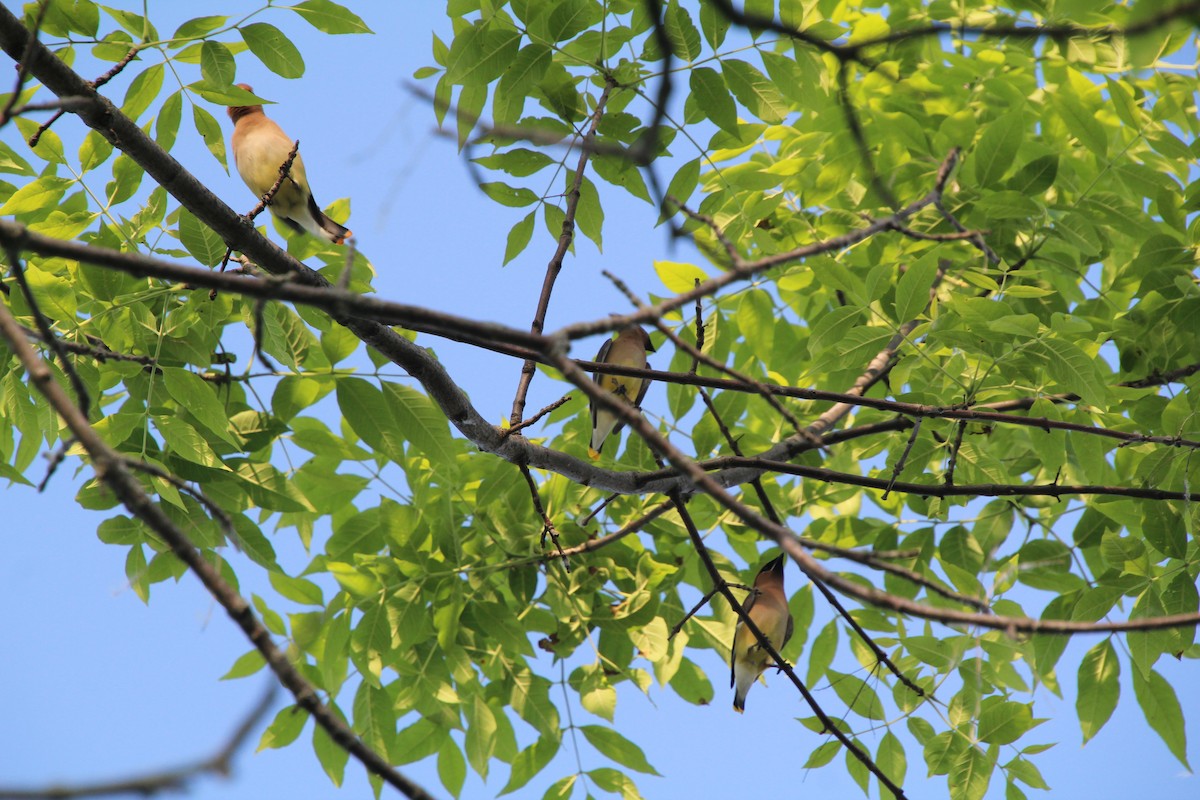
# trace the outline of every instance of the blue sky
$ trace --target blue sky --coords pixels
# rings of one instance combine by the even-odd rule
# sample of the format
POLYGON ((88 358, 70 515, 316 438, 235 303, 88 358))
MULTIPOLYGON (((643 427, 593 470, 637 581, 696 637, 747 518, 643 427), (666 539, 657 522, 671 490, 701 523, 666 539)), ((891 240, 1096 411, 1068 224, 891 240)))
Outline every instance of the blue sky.
MULTIPOLYGON (((154 586, 148 607, 125 584, 123 548, 104 546, 94 536, 102 515, 76 509, 73 494, 90 471, 68 462, 42 496, 23 486, 0 492, 6 558, 0 564, 0 601, 8 608, 0 664, 0 684, 8 688, 5 719, 0 726, 0 786, 92 781, 165 767, 211 754, 261 692, 267 675, 226 682, 217 680, 250 646, 193 578, 154 586)), ((554 243, 540 225, 525 255, 501 268, 507 231, 526 212, 499 207, 476 189, 452 138, 435 133, 431 108, 407 89, 415 69, 433 63, 430 48, 434 29, 448 42, 450 26, 439 3, 356 3, 375 36, 331 37, 319 34, 290 11, 274 10, 259 18, 285 30, 305 56, 308 70, 301 80, 285 81, 244 56, 237 77, 279 104, 267 110, 301 146, 317 201, 352 198, 350 226, 379 273, 374 285, 382 297, 527 327, 554 243)), ((663 777, 635 776, 646 798, 736 797, 748 790, 779 796, 861 797, 861 792, 838 764, 808 773, 800 765, 823 740, 794 721, 810 713, 784 681, 774 676, 752 690, 744 717, 731 712, 725 663, 709 650, 695 656, 718 692, 711 707, 689 706, 655 687, 648 697, 623 685, 615 725, 642 746, 663 777)), ((1066 699, 1039 692, 1036 712, 1049 719, 1029 740, 1060 743, 1036 762, 1058 798, 1197 797, 1200 789, 1145 724, 1126 679, 1117 712, 1096 739, 1082 749, 1074 708, 1073 666, 1095 637, 1073 642, 1060 663, 1066 699)), ((599 271, 612 270, 643 295, 663 291, 651 267, 655 259, 692 260, 689 248, 669 243, 651 206, 612 190, 605 199, 605 252, 581 239, 556 288, 547 327, 627 309, 624 300, 599 271)), ((192 798, 365 797, 369 789, 361 768, 351 761, 343 790, 329 784, 309 745, 311 726, 292 747, 241 756, 233 781, 202 780, 192 798)), ((512 360, 476 357, 467 348, 425 337, 483 412, 498 422, 508 411, 520 364, 512 360)), ((224 173, 195 137, 184 132, 174 154, 237 210, 249 210, 254 200, 238 178, 224 173)), ((1200 706, 1194 667, 1165 659, 1157 667, 1175 686, 1189 720, 1191 763, 1200 763, 1195 715, 1200 706)), ((944 777, 926 781, 923 760, 910 748, 906 787, 910 797, 945 797, 944 777)), ((568 739, 558 759, 523 797, 539 796, 548 783, 575 770, 576 754, 568 739)), ((196 4, 150 2, 150 15, 162 33, 172 30, 196 4)), ((535 409, 561 396, 567 387, 538 374, 528 406, 535 409)), ((464 797, 494 797, 507 777, 500 765, 486 785, 470 776, 464 797)), ((432 762, 402 768, 436 795, 446 797, 432 762)), ((292 539, 275 542, 283 563, 298 567, 308 560, 292 539)), ((70 147, 82 134, 82 124, 69 116, 54 126, 70 147)), ((582 743, 577 757, 585 770, 609 764, 582 743)), ((204 14, 228 7, 235 17, 259 5, 232 1, 204 6, 204 14)), ((242 592, 269 591, 264 580, 244 569, 242 592)), ((827 684, 812 688, 833 712, 839 704, 827 684)), ((665 400, 661 387, 652 387, 644 404, 650 412, 665 400)), ((130 75, 111 83, 109 95, 120 99, 130 75)), ((989 798, 1003 798, 1003 780, 994 779, 989 798)), ((789 567, 789 590, 800 586, 800 573, 789 567)), ((874 751, 883 730, 862 737, 874 751)), ((585 342, 577 355, 588 357, 599 343, 585 342)), ((662 351, 651 360, 664 368, 671 354, 662 351)), ((223 109, 210 108, 229 133, 223 109)), ((576 723, 587 721, 578 706, 571 707, 576 723)), ((0 133, 20 149, 11 127, 0 133)), ((547 653, 544 674, 555 675, 547 653)))

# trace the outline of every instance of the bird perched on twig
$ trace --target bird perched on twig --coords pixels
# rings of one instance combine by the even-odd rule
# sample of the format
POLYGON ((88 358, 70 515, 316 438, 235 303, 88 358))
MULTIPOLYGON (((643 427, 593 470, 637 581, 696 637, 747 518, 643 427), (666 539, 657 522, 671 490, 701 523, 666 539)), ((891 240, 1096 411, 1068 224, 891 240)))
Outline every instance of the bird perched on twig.
MULTIPOLYGON (((228 107, 228 113, 234 124, 231 147, 238 172, 251 191, 260 198, 268 193, 277 182, 280 170, 291 153, 293 142, 275 122, 266 116, 261 105, 228 107)), ((294 231, 308 233, 340 245, 353 232, 328 217, 313 198, 308 182, 303 161, 297 152, 288 174, 270 201, 269 208, 277 218, 294 231)), ((248 84, 237 84, 239 88, 253 92, 248 84)))
MULTIPOLYGON (((647 352, 654 352, 649 336, 642 327, 634 325, 622 329, 616 337, 605 342, 594 359, 597 362, 645 369, 647 365, 647 352)), ((593 379, 602 389, 631 403, 635 408, 639 407, 650 384, 650 379, 597 373, 593 373, 593 379)), ((619 432, 623 423, 614 412, 604 407, 593 399, 591 405, 592 434, 588 455, 593 459, 599 458, 604 442, 611 433, 619 432)))
MULTIPOLYGON (((785 646, 793 634, 793 623, 784 589, 784 570, 785 558, 782 554, 763 566, 756 576, 753 588, 742 604, 742 609, 771 643, 777 652, 785 646)), ((744 710, 745 698, 751 686, 770 664, 770 656, 750 629, 740 619, 736 625, 731 652, 731 688, 736 686, 733 707, 741 714, 744 710)))

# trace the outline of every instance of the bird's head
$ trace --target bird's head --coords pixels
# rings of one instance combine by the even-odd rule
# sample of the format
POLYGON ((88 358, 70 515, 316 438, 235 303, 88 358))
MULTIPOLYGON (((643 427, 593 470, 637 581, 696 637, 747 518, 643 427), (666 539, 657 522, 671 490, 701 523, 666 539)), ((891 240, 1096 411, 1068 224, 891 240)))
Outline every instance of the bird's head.
POLYGON ((754 582, 756 586, 765 581, 776 581, 782 585, 786 558, 785 554, 781 554, 765 564, 759 571, 754 582))
MULTIPOLYGON (((262 111, 262 105, 251 105, 249 106, 231 106, 226 109, 229 116, 235 123, 242 117, 255 111, 262 111)), ((253 94, 253 89, 249 84, 243 83, 238 83, 237 87, 253 94)))
POLYGON ((639 325, 631 325, 622 329, 618 335, 620 337, 627 337, 632 338, 641 343, 646 352, 657 352, 652 344, 648 333, 639 325))

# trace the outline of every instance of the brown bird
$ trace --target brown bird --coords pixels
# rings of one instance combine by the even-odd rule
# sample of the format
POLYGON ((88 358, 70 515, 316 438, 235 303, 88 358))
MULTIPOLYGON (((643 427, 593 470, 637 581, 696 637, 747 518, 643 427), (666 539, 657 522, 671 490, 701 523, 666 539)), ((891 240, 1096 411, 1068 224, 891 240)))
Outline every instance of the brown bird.
MULTIPOLYGON (((755 579, 753 588, 742 604, 742 609, 771 643, 777 652, 785 646, 793 634, 793 623, 784 589, 784 570, 785 558, 782 554, 761 568, 755 579)), ((753 684, 769 665, 770 657, 749 628, 740 619, 736 625, 731 652, 731 687, 736 686, 733 707, 739 714, 744 711, 745 697, 753 684)))
MULTIPOLYGON (((260 198, 269 192, 278 179, 280 169, 287 160, 294 143, 275 122, 266 116, 261 105, 228 107, 228 113, 234 124, 231 146, 238 173, 253 193, 260 198)), ((353 232, 329 218, 315 201, 310 190, 302 157, 297 153, 287 177, 269 203, 270 210, 279 220, 296 232, 306 232, 340 245, 353 232)), ((253 92, 248 84, 236 84, 241 88, 253 92)))
MULTIPOLYGON (((647 352, 655 352, 648 335, 639 325, 623 328, 616 336, 603 344, 594 360, 599 363, 606 363, 643 369, 647 367, 647 352)), ((602 389, 631 403, 635 408, 640 406, 650 383, 649 379, 597 373, 592 378, 602 389)), ((599 458, 604 442, 609 435, 620 431, 623 423, 614 412, 591 400, 592 435, 588 455, 593 459, 599 458)))

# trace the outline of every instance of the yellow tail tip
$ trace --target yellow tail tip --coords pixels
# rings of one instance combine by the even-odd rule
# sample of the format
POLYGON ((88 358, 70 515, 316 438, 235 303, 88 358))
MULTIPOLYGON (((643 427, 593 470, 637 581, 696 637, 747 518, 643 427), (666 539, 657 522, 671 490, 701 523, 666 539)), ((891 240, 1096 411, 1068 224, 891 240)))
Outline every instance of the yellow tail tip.
POLYGON ((353 236, 353 232, 347 229, 346 233, 334 239, 332 243, 340 245, 346 241, 345 240, 353 236))
POLYGON ((733 708, 737 713, 742 714, 744 713, 744 708, 735 704, 734 703, 733 708))
POLYGON ((598 460, 601 454, 599 451, 589 447, 588 452, 589 458, 593 460, 598 460))

